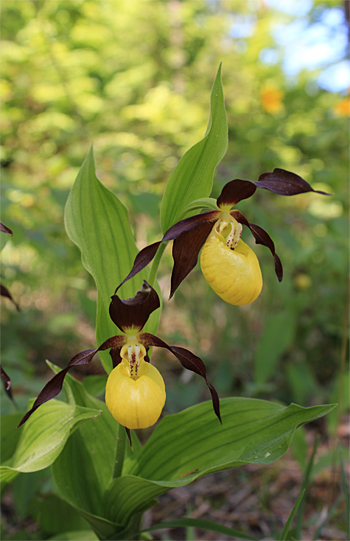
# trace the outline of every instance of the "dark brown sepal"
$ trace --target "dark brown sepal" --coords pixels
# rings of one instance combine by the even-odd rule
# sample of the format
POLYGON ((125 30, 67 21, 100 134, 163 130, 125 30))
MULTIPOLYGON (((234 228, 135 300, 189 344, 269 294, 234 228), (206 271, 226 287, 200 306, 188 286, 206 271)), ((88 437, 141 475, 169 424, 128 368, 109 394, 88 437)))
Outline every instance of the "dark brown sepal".
POLYGON ((7 298, 13 303, 16 308, 19 313, 21 310, 19 306, 14 300, 11 294, 7 288, 2 284, 0 284, 0 295, 7 298))
POLYGON ((232 206, 236 204, 242 200, 249 198, 255 193, 256 187, 252 181, 236 179, 229 182, 224 186, 220 195, 217 200, 217 204, 220 208, 224 206, 232 206))
POLYGON ((170 298, 173 296, 176 290, 185 278, 193 269, 196 265, 198 259, 198 255, 208 236, 213 226, 213 222, 204 222, 194 230, 186 231, 180 234, 178 238, 174 240, 173 247, 173 254, 174 264, 171 279, 171 287, 170 298))
POLYGON ((121 351, 121 347, 110 348, 109 354, 112 360, 113 369, 120 364, 121 360, 120 351, 121 351))
POLYGON ((279 281, 281 282, 283 277, 283 269, 281 261, 279 257, 276 253, 274 244, 271 238, 265 230, 258 225, 249 223, 243 214, 239 210, 235 210, 230 212, 231 216, 236 219, 240 223, 248 227, 251 231, 254 237, 257 244, 261 244, 269 248, 273 256, 275 264, 275 271, 279 281))
POLYGON ((318 193, 324 195, 331 195, 331 194, 321 191, 313 189, 310 184, 301 177, 291 172, 279 168, 275 168, 272 172, 268 172, 260 175, 258 181, 254 183, 256 187, 267 189, 277 194, 288 196, 295 195, 303 193, 312 192, 318 193))
POLYGON ((125 427, 126 432, 129 442, 131 450, 132 449, 133 449, 132 441, 131 437, 131 433, 129 428, 125 427))
POLYGON ((190 351, 184 348, 176 346, 170 346, 159 338, 149 333, 143 333, 138 336, 140 342, 144 345, 160 347, 165 348, 172 352, 182 365, 185 368, 203 377, 210 391, 214 410, 220 422, 221 422, 219 398, 215 388, 208 382, 205 365, 202 360, 190 351))
POLYGON ((98 350, 88 349, 74 356, 68 364, 66 368, 61 371, 57 374, 47 383, 39 394, 32 407, 23 417, 17 428, 21 426, 32 414, 39 406, 52 399, 58 395, 62 388, 64 379, 68 371, 74 366, 83 365, 87 364, 91 361, 98 350))
POLYGON ((117 295, 113 295, 109 309, 109 313, 112 320, 122 332, 126 332, 127 329, 134 328, 137 333, 146 323, 151 313, 159 307, 160 303, 158 295, 154 289, 144 280, 141 290, 138 291, 135 296, 129 299, 123 300, 117 295))
POLYGON ((130 272, 127 276, 118 286, 115 291, 115 295, 120 287, 127 281, 133 277, 146 267, 154 258, 159 247, 162 241, 160 241, 145 247, 139 252, 136 257, 134 261, 133 266, 130 272))
POLYGON ((4 385, 4 389, 8 397, 13 401, 13 399, 11 387, 11 380, 10 378, 4 370, 0 364, 0 375, 4 385))
POLYGON ((187 231, 191 231, 195 230, 200 227, 203 223, 208 222, 213 222, 217 219, 220 214, 220 210, 213 210, 184 219, 171 226, 164 235, 162 241, 168 241, 177 239, 181 234, 187 231))
POLYGON ((13 231, 2 223, 0 223, 0 232, 5 232, 3 233, 10 234, 11 236, 13 235, 13 231))

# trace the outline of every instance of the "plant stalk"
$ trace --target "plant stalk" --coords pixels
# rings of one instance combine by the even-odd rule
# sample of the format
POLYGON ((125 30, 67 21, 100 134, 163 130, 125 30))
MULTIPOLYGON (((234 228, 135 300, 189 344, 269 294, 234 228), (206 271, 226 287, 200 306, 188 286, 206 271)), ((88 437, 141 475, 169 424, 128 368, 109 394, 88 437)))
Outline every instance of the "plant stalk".
POLYGON ((121 476, 123 467, 125 453, 126 437, 126 432, 125 427, 118 423, 116 438, 116 448, 114 464, 113 473, 113 478, 117 478, 121 476))

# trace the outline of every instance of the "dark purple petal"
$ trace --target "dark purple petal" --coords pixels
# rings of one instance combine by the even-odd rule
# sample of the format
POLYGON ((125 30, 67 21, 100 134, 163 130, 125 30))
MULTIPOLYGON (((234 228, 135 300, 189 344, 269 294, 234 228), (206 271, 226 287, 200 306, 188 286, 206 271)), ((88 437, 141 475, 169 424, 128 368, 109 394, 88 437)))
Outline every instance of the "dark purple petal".
POLYGON ((154 258, 161 243, 167 241, 174 240, 183 232, 193 230, 200 226, 204 222, 209 221, 213 221, 219 216, 219 211, 210 211, 205 213, 187 218, 175 224, 167 230, 161 241, 152 244, 146 247, 138 253, 134 261, 132 269, 125 279, 119 284, 115 291, 117 294, 118 289, 127 281, 133 277, 146 267, 154 258))
POLYGON ((113 370, 121 361, 121 357, 120 355, 121 347, 114 347, 116 348, 111 348, 109 354, 112 360, 113 370))
POLYGON ((168 229, 163 238, 162 241, 168 240, 174 240, 179 237, 180 234, 187 231, 191 231, 196 229, 206 222, 212 222, 216 221, 220 214, 220 210, 214 211, 210 211, 187 218, 180 221, 168 229))
POLYGON ((210 391, 214 410, 221 423, 219 398, 215 388, 208 382, 205 365, 201 359, 185 348, 174 346, 170 346, 156 336, 149 333, 143 333, 138 336, 139 340, 143 345, 161 347, 167 349, 175 355, 182 365, 185 368, 196 373, 204 378, 210 391))
POLYGON ((321 191, 313 189, 310 184, 301 177, 291 172, 279 168, 275 168, 272 172, 268 172, 260 175, 258 181, 254 183, 256 187, 267 189, 277 194, 288 196, 294 195, 302 193, 313 192, 325 195, 331 195, 331 194, 321 191))
POLYGON ((275 271, 279 281, 281 282, 283 277, 283 270, 281 261, 279 257, 276 253, 274 244, 271 238, 265 230, 258 225, 249 223, 243 214, 239 210, 235 210, 230 212, 231 216, 237 220, 240 223, 248 227, 251 231, 254 237, 257 244, 261 244, 269 248, 273 256, 275 264, 275 271))
POLYGON ((155 256, 158 249, 162 241, 159 241, 142 249, 137 255, 134 261, 133 266, 130 272, 127 276, 118 286, 115 291, 115 295, 119 288, 127 281, 133 277, 146 267, 152 260, 155 256))
POLYGON ((132 450, 133 448, 132 442, 130 429, 129 429, 126 427, 125 426, 126 433, 129 440, 129 443, 132 450))
POLYGON ((11 236, 13 235, 13 231, 2 223, 0 223, 0 231, 11 235, 11 236))
POLYGON ((4 370, 0 364, 0 375, 2 380, 3 380, 5 389, 7 392, 10 388, 11 384, 11 380, 10 378, 4 370))
POLYGON ((194 230, 184 231, 178 238, 174 240, 173 247, 173 253, 174 265, 171 278, 171 287, 170 298, 173 296, 176 290, 185 278, 193 269, 196 265, 198 259, 198 255, 208 236, 213 226, 213 222, 204 222, 194 230))
POLYGON ((0 374, 2 381, 3 379, 4 387, 5 391, 8 397, 14 402, 12 394, 11 385, 11 380, 0 364, 0 374))
POLYGON ((32 414, 39 406, 52 399, 59 394, 62 388, 64 379, 69 369, 75 366, 88 364, 92 359, 99 349, 90 349, 79 353, 72 358, 67 367, 54 376, 45 386, 39 394, 32 407, 23 417, 17 428, 21 426, 32 414))
POLYGON ((5 297, 9 299, 13 303, 17 310, 18 311, 20 312, 21 310, 19 306, 14 300, 11 294, 7 288, 2 284, 0 284, 0 295, 5 297))
POLYGON ((122 332, 126 332, 126 329, 134 328, 137 333, 146 323, 151 313, 159 307, 160 303, 158 295, 154 289, 144 280, 141 290, 138 291, 134 297, 124 300, 120 299, 118 295, 113 295, 109 310, 110 316, 112 320, 122 332))
POLYGON ((250 180, 244 180, 236 179, 229 182, 224 186, 220 195, 217 201, 218 207, 229 206, 231 207, 241 201, 250 197, 254 194, 256 190, 256 186, 250 180))

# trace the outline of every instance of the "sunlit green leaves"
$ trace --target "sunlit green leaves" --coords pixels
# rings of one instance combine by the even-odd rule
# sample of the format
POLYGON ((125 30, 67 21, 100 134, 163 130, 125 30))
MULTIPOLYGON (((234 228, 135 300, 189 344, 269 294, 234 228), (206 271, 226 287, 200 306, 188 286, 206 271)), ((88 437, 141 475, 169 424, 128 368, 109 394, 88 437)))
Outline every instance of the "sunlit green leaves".
MULTIPOLYGON (((23 428, 17 429, 20 436, 12 457, 7 460, 6 465, 1 467, 1 477, 5 482, 9 482, 20 472, 31 472, 41 470, 52 464, 62 450, 66 442, 74 427, 79 423, 100 415, 101 410, 69 405, 56 400, 52 400, 45 404, 37 411, 33 415, 26 423, 23 428)), ((5 423, 7 439, 14 449, 14 437, 11 433, 16 431, 16 425, 13 424, 11 432, 9 423, 5 423)), ((14 421, 14 416, 9 416, 10 421, 14 421)))
MULTIPOLYGON (((93 277, 97 287, 98 294, 97 305, 96 336, 98 345, 110 337, 121 333, 110 319, 108 310, 110 299, 119 283, 124 279, 131 269, 137 250, 130 228, 127 209, 112 192, 102 185, 96 176, 92 147, 80 170, 69 196, 65 211, 65 224, 68 235, 81 251, 83 264, 93 277)), ((148 274, 146 270, 138 276, 126 283, 121 291, 124 298, 133 297, 148 274)), ((105 368, 109 372, 113 366, 108 353, 102 351, 100 355, 105 368)), ((159 316, 157 311, 150 319, 146 327, 151 332, 155 332, 159 316)))
POLYGON ((214 171, 226 152, 228 141, 228 131, 221 77, 221 64, 212 87, 210 102, 210 117, 204 138, 188 150, 181 159, 170 178, 165 191, 161 207, 161 222, 163 233, 180 218, 185 218, 181 214, 186 205, 197 199, 208 197, 211 191, 214 171))
POLYGON ((320 406, 305 408, 295 405, 287 407, 256 399, 230 398, 221 400, 222 426, 213 414, 211 402, 207 402, 197 405, 178 414, 166 417, 161 421, 140 453, 133 467, 128 470, 129 475, 113 480, 104 498, 104 509, 107 518, 120 523, 131 520, 133 513, 139 512, 151 505, 154 498, 173 487, 185 485, 201 476, 249 463, 260 464, 268 464, 278 459, 287 451, 296 428, 302 424, 328 413, 335 406, 320 406))

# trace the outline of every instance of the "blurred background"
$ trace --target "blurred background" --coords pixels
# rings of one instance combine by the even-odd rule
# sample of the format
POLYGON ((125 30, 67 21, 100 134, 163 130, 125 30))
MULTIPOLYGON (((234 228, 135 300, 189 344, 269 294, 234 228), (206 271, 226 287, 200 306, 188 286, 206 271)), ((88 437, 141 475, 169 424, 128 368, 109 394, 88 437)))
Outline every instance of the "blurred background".
MULTIPOLYGON (((160 239, 159 204, 168 178, 184 152, 204 136, 208 117, 210 91, 219 63, 223 61, 223 84, 229 128, 229 149, 216 171, 212 196, 217 198, 224 184, 234 178, 257 180, 260 174, 279 166, 302 176, 314 187, 334 194, 330 197, 308 194, 285 198, 263 190, 238 206, 251 222, 260 224, 272 237, 284 267, 284 282, 278 284, 271 255, 265 247, 254 246, 263 272, 264 288, 256 303, 241 308, 227 305, 209 289, 198 267, 185 281, 172 301, 165 301, 158 335, 172 344, 187 345, 205 361, 210 379, 221 396, 250 396, 306 406, 341 400, 341 411, 348 410, 348 372, 342 378, 344 392, 339 398, 340 363, 346 357, 348 248, 348 138, 350 70, 347 57, 348 29, 345 4, 337 0, 133 0, 36 0, 1 0, 2 110, 1 114, 2 222, 15 233, 1 253, 1 280, 22 308, 20 314, 7 298, 2 303, 2 365, 12 379, 12 388, 19 410, 26 410, 29 397, 35 396, 49 376, 45 358, 63 367, 76 352, 95 346, 94 327, 96 292, 94 282, 82 265, 79 252, 65 234, 63 215, 68 193, 92 142, 94 147, 98 178, 127 205, 138 248, 160 239)), ((173 413, 208 397, 205 384, 159 350, 153 358, 165 377, 167 389, 166 413, 173 413)), ((103 388, 103 372, 98 361, 74 375, 82 379, 87 371, 95 377, 85 379, 88 388, 99 394, 103 388)), ((159 277, 165 300, 168 295, 172 260, 169 247, 162 261, 159 277)), ((335 434, 337 413, 327 417, 327 434, 335 434)), ((1 389, 3 412, 16 411, 1 389)), ((243 238, 254 245, 248 230, 243 238)))

